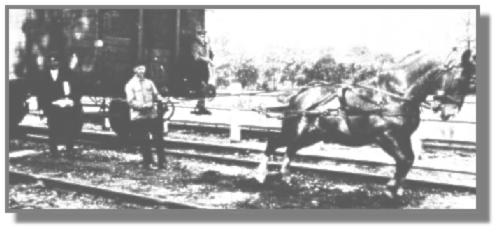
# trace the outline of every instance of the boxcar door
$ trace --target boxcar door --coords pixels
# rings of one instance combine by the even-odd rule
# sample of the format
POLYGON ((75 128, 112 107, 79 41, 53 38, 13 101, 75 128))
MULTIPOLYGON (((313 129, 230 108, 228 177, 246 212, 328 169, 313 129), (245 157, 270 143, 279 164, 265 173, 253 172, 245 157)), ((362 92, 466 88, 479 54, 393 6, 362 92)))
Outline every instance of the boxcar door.
POLYGON ((139 29, 138 25, 139 15, 139 10, 101 10, 99 13, 99 31, 103 42, 101 54, 98 59, 100 77, 103 94, 107 96, 124 96, 124 86, 132 75, 132 68, 138 57, 138 39, 139 29))
POLYGON ((165 95, 168 91, 167 84, 173 74, 176 46, 176 36, 175 29, 176 31, 177 10, 173 9, 162 9, 160 10, 144 10, 143 20, 144 24, 143 37, 143 52, 142 56, 147 64, 147 76, 155 82, 160 92, 165 95))

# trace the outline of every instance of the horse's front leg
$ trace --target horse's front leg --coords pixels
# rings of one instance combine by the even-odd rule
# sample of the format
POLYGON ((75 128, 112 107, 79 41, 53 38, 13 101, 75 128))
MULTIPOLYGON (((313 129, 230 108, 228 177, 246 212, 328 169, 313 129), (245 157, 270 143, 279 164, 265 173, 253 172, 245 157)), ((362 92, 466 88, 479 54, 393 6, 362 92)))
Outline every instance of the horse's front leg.
POLYGON ((399 135, 398 137, 394 136, 389 133, 385 133, 383 137, 380 138, 379 144, 387 153, 393 157, 396 163, 396 171, 393 178, 387 183, 387 193, 389 197, 400 196, 403 194, 403 190, 401 186, 408 173, 412 166, 414 161, 414 155, 411 144, 410 136, 399 135))
POLYGON ((294 158, 298 149, 294 146, 288 146, 282 162, 280 172, 282 176, 282 178, 285 182, 290 183, 290 178, 291 180, 290 173, 291 158, 294 158))

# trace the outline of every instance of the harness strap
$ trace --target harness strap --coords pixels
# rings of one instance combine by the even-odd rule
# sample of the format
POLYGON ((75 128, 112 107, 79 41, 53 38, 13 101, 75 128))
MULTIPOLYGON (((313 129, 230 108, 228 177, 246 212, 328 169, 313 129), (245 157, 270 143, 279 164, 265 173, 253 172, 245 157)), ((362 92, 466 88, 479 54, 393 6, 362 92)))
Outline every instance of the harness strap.
POLYGON ((306 109, 308 110, 312 110, 316 108, 322 104, 327 103, 332 100, 338 97, 339 97, 338 93, 330 93, 330 94, 326 96, 321 100, 312 105, 308 108, 306 109))
POLYGON ((392 112, 383 106, 378 105, 378 109, 368 110, 364 110, 353 108, 352 108, 347 104, 346 95, 347 91, 351 89, 348 87, 344 87, 342 90, 339 100, 341 104, 340 108, 344 113, 346 117, 346 121, 349 126, 348 116, 357 116, 364 115, 377 114, 387 116, 401 116, 403 115, 400 111, 396 112, 392 111, 392 112))
POLYGON ((376 88, 372 87, 357 83, 354 84, 354 85, 367 89, 382 93, 382 94, 395 98, 399 100, 406 101, 410 101, 410 100, 402 96, 386 91, 379 88, 376 88))
POLYGON ((351 89, 352 88, 347 87, 343 87, 341 92, 340 101, 341 106, 340 108, 344 111, 346 115, 356 115, 371 114, 379 112, 381 113, 383 109, 380 105, 379 107, 378 105, 379 109, 375 109, 371 111, 361 110, 357 110, 357 111, 349 106, 347 103, 346 96, 347 91, 351 89))
POLYGON ((340 101, 341 106, 340 108, 344 110, 348 107, 347 104, 346 100, 345 95, 348 89, 350 89, 349 87, 345 87, 341 89, 341 93, 339 101, 340 101))

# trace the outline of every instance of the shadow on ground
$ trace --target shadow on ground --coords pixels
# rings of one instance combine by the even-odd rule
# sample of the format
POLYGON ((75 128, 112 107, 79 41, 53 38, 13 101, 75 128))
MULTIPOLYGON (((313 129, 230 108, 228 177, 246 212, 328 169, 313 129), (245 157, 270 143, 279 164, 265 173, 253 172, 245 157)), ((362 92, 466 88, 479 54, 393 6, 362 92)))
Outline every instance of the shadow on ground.
POLYGON ((316 177, 307 177, 301 174, 294 174, 290 183, 282 181, 280 174, 276 173, 270 175, 264 184, 261 184, 251 177, 239 176, 232 176, 224 175, 216 171, 207 171, 189 181, 198 184, 209 184, 218 186, 228 190, 238 191, 252 193, 259 193, 259 198, 255 200, 248 200, 236 203, 236 208, 388 208, 388 209, 409 207, 417 205, 426 197, 422 195, 415 194, 410 190, 406 191, 404 196, 398 199, 392 199, 383 194, 384 189, 382 185, 368 184, 359 184, 346 191, 344 187, 352 185, 341 181, 326 180, 316 177))

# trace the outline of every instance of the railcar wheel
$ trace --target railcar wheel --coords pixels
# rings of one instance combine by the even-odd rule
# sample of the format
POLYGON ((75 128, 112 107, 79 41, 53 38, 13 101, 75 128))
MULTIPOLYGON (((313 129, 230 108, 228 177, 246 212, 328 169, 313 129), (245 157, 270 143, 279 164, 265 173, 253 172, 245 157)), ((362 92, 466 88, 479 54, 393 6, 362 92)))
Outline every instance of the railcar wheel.
POLYGON ((207 100, 210 101, 212 101, 216 96, 216 87, 214 85, 210 84, 208 84, 205 89, 204 92, 205 95, 207 100))
POLYGON ((110 124, 112 129, 122 140, 126 142, 130 135, 130 127, 131 123, 130 116, 130 111, 128 103, 122 99, 114 99, 110 102, 109 109, 109 114, 110 124))

